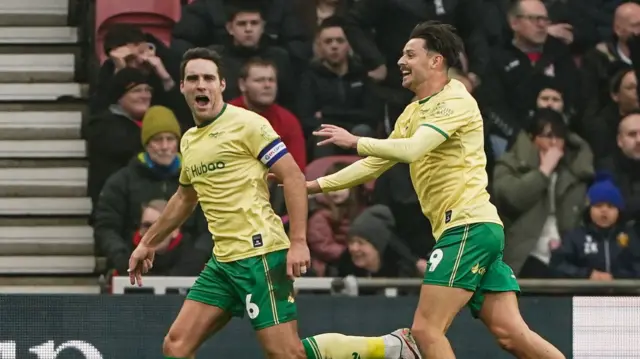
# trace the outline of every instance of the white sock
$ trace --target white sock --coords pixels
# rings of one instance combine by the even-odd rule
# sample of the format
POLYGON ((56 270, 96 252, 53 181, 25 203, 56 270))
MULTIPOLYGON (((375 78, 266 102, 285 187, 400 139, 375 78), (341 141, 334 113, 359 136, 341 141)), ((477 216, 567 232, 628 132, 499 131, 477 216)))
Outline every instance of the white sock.
POLYGON ((403 344, 400 338, 390 334, 382 336, 384 342, 385 350, 384 348, 385 354, 385 359, 400 359, 401 357, 403 344))

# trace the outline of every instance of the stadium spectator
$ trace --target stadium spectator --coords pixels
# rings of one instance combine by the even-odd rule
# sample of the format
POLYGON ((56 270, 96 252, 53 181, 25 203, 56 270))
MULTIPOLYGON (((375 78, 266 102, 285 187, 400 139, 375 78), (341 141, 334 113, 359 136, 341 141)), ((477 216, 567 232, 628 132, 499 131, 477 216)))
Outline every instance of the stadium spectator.
POLYGON ((401 74, 397 62, 409 34, 415 25, 426 20, 436 20, 456 26, 465 43, 466 50, 469 60, 469 77, 474 85, 478 84, 489 60, 489 49, 484 35, 482 20, 482 0, 446 0, 434 2, 420 1, 405 2, 390 0, 361 0, 354 3, 347 17, 347 35, 354 50, 362 58, 371 78, 382 83, 387 90, 384 97, 387 102, 388 117, 391 122, 388 127, 392 128, 396 119, 402 112, 413 96, 410 92, 401 87, 401 74))
POLYGON ((527 131, 522 131, 518 136, 513 146, 496 164, 493 182, 494 199, 505 223, 506 243, 504 254, 504 259, 520 277, 548 277, 548 266, 551 250, 560 245, 560 234, 568 230, 576 228, 580 221, 588 183, 593 175, 593 156, 586 142, 575 134, 569 132, 561 114, 549 109, 541 109, 535 114, 527 131))
POLYGON ((586 52, 583 58, 581 73, 582 100, 587 106, 585 110, 585 116, 593 115, 611 102, 609 82, 611 78, 620 66, 632 66, 631 55, 628 42, 632 36, 640 31, 640 5, 632 2, 627 2, 617 6, 613 20, 613 36, 598 44, 592 49, 586 52))
POLYGON ((591 117, 585 117, 583 122, 584 126, 585 138, 589 143, 594 152, 597 161, 614 154, 617 150, 617 145, 616 140, 618 132, 619 123, 623 117, 640 109, 637 92, 637 77, 632 68, 626 67, 618 72, 612 79, 610 88, 612 101, 595 116, 591 117))
MULTIPOLYGON (((189 237, 190 234, 179 229, 170 234, 167 238, 156 247, 156 254, 154 260, 153 266, 147 275, 166 276, 195 276, 199 274, 211 254, 212 244, 210 236, 204 235, 198 237, 194 239, 189 237)), ((142 213, 138 230, 134 233, 132 241, 134 247, 138 245, 146 232, 158 219, 167 205, 167 201, 162 199, 156 199, 142 206, 142 213)), ((125 272, 117 272, 113 275, 126 275, 125 272)))
MULTIPOLYGON (((315 197, 317 208, 310 217, 308 223, 307 238, 312 258, 312 266, 318 276, 323 276, 327 266, 335 263, 347 249, 347 238, 350 224, 364 209, 366 205, 362 186, 319 195, 315 197)), ((344 163, 335 163, 324 175, 333 174, 346 167, 344 163)))
POLYGON ((138 69, 126 68, 114 75, 104 99, 110 104, 108 109, 90 117, 85 127, 83 136, 87 141, 87 148, 89 164, 88 173, 88 193, 95 207, 98 196, 107 178, 127 164, 133 156, 143 150, 140 141, 140 129, 143 118, 149 109, 152 95, 152 90, 148 76, 138 69))
MULTIPOLYGON (((155 199, 168 200, 178 189, 178 179, 181 167, 181 158, 178 153, 178 145, 181 133, 180 127, 173 113, 167 107, 151 107, 144 118, 138 140, 144 146, 145 151, 130 159, 129 165, 121 169, 109 178, 101 191, 95 211, 94 232, 95 241, 102 253, 107 257, 110 267, 120 273, 126 273, 129 257, 135 245, 134 239, 137 235, 137 231, 143 226, 141 222, 143 205, 155 199)), ((203 214, 198 207, 194 213, 181 228, 185 247, 195 247, 195 252, 190 254, 194 266, 202 269, 205 262, 211 255, 212 239, 207 229, 203 214), (196 251, 200 255, 193 255, 196 251)))
POLYGON ((554 78, 563 94, 565 111, 575 106, 575 95, 578 90, 577 69, 568 47, 561 41, 549 35, 548 30, 550 22, 547 11, 543 3, 538 0, 520 0, 513 3, 508 15, 509 24, 513 32, 513 39, 493 51, 489 69, 491 74, 477 90, 478 100, 485 112, 492 112, 487 117, 493 127, 499 127, 498 123, 510 124, 517 129, 512 134, 518 134, 517 126, 523 126, 521 121, 525 119, 536 100, 539 90, 531 86, 539 75, 554 78))
POLYGON ((598 280, 606 280, 640 277, 640 258, 638 250, 640 244, 639 239, 631 226, 625 224, 623 213, 624 207, 624 200, 620 191, 608 176, 597 175, 596 181, 589 189, 587 194, 590 205, 585 216, 585 224, 563 236, 561 246, 552 252, 550 268, 560 277, 598 280))
POLYGON ((640 222, 640 112, 635 111, 623 118, 618 127, 617 140, 618 149, 608 157, 602 160, 598 165, 599 169, 607 171, 613 175, 621 191, 626 203, 627 213, 631 219, 640 222))
POLYGON ((290 111, 275 103, 278 91, 278 85, 277 81, 278 75, 275 64, 268 60, 254 58, 245 63, 239 74, 238 86, 242 95, 230 101, 230 104, 251 110, 266 118, 287 147, 302 171, 304 171, 307 163, 306 148, 306 143, 299 120, 290 111))
POLYGON ((421 258, 427 258, 435 243, 430 222, 424 215, 416 193, 413 187, 410 176, 409 165, 402 163, 398 163, 384 173, 376 180, 373 195, 373 203, 385 205, 390 209, 393 215, 396 226, 395 232, 398 236, 410 249, 413 254, 421 258))
MULTIPOLYGON (((319 57, 312 62, 308 71, 303 75, 297 100, 298 113, 302 121, 304 132, 309 135, 323 123, 334 124, 349 130, 358 132, 371 138, 382 119, 383 108, 380 101, 373 93, 372 84, 367 75, 366 70, 354 58, 349 56, 350 47, 343 29, 342 21, 338 18, 334 17, 326 20, 320 25, 316 39, 319 57)), ((319 147, 314 146, 315 158, 333 154, 337 148, 331 147, 319 147)))
POLYGON ((173 29, 171 46, 177 53, 182 54, 188 49, 196 47, 207 47, 213 45, 225 45, 229 43, 229 22, 236 13, 235 7, 259 8, 265 22, 264 26, 265 40, 269 45, 279 46, 286 50, 291 57, 297 73, 311 58, 311 42, 300 19, 295 12, 290 0, 272 0, 267 2, 259 0, 196 0, 183 7, 182 17, 173 29))
POLYGON ((402 277, 415 277, 423 274, 426 269, 426 261, 415 256, 397 237, 394 233, 394 226, 393 215, 387 207, 382 205, 374 205, 363 211, 353 222, 350 227, 348 237, 348 249, 338 261, 336 265, 327 270, 327 276, 381 277, 385 278, 402 277))
POLYGON ((111 105, 105 92, 109 87, 115 73, 127 67, 137 68, 148 75, 150 85, 153 89, 152 105, 161 105, 169 108, 175 112, 179 120, 183 131, 193 126, 191 114, 179 90, 179 75, 180 57, 164 45, 161 41, 149 34, 144 34, 139 27, 127 24, 116 24, 111 27, 105 36, 104 43, 104 52, 109 56, 100 68, 94 91, 90 99, 89 109, 91 113, 101 112, 111 105))
POLYGON ((230 13, 226 28, 231 36, 231 41, 223 45, 216 45, 212 46, 224 59, 223 74, 226 80, 226 86, 223 95, 226 102, 241 95, 239 81, 243 67, 250 60, 257 57, 268 60, 274 63, 277 70, 278 80, 278 93, 277 102, 281 105, 291 109, 295 102, 295 92, 294 88, 295 76, 291 71, 292 67, 288 54, 284 49, 270 45, 264 33, 265 23, 260 6, 233 7, 230 13))
POLYGON ((307 31, 307 38, 312 39, 315 37, 320 26, 324 20, 335 16, 344 17, 355 0, 312 0, 315 2, 314 6, 310 6, 310 0, 293 0, 297 15, 301 20, 307 31))

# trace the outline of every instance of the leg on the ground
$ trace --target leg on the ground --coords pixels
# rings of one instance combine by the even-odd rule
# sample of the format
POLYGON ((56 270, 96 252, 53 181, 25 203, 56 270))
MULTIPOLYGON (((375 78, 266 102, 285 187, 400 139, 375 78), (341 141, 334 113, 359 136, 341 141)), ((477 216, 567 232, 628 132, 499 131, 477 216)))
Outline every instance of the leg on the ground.
POLYGON ((231 314, 218 307, 187 299, 184 303, 176 319, 170 328, 164 340, 163 347, 163 354, 166 358, 181 359, 188 359, 193 358, 198 347, 209 337, 221 329, 228 323, 231 318, 231 314))
POLYGON ((415 313, 413 324, 411 331, 419 347, 423 357, 426 359, 455 359, 454 353, 448 340, 445 335, 454 318, 467 303, 471 297, 473 293, 465 289, 427 284, 423 284, 421 289, 418 307, 415 313))
POLYGON ((421 359, 420 355, 409 329, 404 328, 380 337, 349 336, 337 333, 326 333, 307 338, 302 341, 307 355, 307 359, 421 359))
POLYGON ((518 305, 517 298, 514 292, 486 292, 484 295, 484 301, 480 310, 479 317, 495 337, 502 348, 520 359, 565 359, 565 357, 560 351, 529 328, 521 316, 518 305))

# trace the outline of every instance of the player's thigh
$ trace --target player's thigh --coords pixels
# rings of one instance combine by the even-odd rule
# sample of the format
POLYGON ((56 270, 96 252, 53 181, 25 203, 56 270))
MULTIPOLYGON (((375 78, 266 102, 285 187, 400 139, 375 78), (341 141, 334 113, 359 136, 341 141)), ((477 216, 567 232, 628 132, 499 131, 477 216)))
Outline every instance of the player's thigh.
POLYGON ((458 288, 440 285, 427 284, 423 284, 421 288, 419 300, 417 308, 415 312, 412 326, 412 330, 419 340, 422 335, 429 336, 438 335, 446 333, 454 318, 466 304, 474 293, 462 288, 458 288))
POLYGON ((257 337, 265 354, 268 359, 306 359, 306 354, 298 333, 298 328, 296 319, 287 322, 264 328, 256 331, 257 337))
POLYGON ((172 354, 176 352, 186 355, 192 355, 206 339, 224 327, 232 317, 230 313, 218 307, 187 299, 184 303, 177 317, 171 326, 165 340, 164 347, 166 351, 170 351, 172 354))
POLYGON ((515 337, 525 336, 529 329, 520 312, 517 299, 516 292, 512 291, 506 291, 504 292, 486 292, 484 295, 484 303, 479 312, 479 317, 487 327, 492 334, 500 341, 509 339, 515 337))
POLYGON ((452 228, 444 232, 434 247, 427 262, 427 267, 423 281, 425 285, 449 287, 464 289, 473 292, 478 288, 487 269, 498 257, 502 250, 500 241, 491 230, 488 224, 484 223, 465 225, 452 228))
MULTIPOLYGON (((513 292, 514 296, 520 292, 520 288, 516 278, 512 270, 503 260, 502 251, 495 260, 495 261, 488 266, 473 297, 469 303, 469 307, 473 316, 477 318, 484 305, 486 294, 491 293, 513 292)), ((495 227, 489 228, 494 231, 496 236, 500 238, 504 241, 504 233, 501 226, 494 225, 495 227)))
POLYGON ((232 286, 221 270, 218 262, 213 257, 207 264, 189 291, 187 298, 176 320, 170 329, 166 340, 184 347, 195 348, 210 335, 225 325, 233 315, 242 316, 242 303, 235 293, 232 286))
POLYGON ((224 263, 224 267, 229 276, 233 278, 233 282, 237 295, 243 300, 244 310, 247 314, 255 331, 292 321, 297 319, 297 309, 295 303, 293 287, 293 281, 287 277, 286 268, 287 249, 262 255, 249 258, 230 263, 224 263))

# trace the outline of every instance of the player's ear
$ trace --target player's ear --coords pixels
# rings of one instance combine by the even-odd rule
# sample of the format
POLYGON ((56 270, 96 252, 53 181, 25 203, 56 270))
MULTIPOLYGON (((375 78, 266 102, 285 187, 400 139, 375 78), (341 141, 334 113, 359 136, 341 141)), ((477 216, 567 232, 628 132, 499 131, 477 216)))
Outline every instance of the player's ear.
POLYGON ((180 83, 180 91, 183 95, 184 93, 184 81, 181 80, 180 83))
POLYGON ((225 90, 226 86, 226 81, 225 79, 221 79, 220 82, 220 87, 222 93, 225 90))

